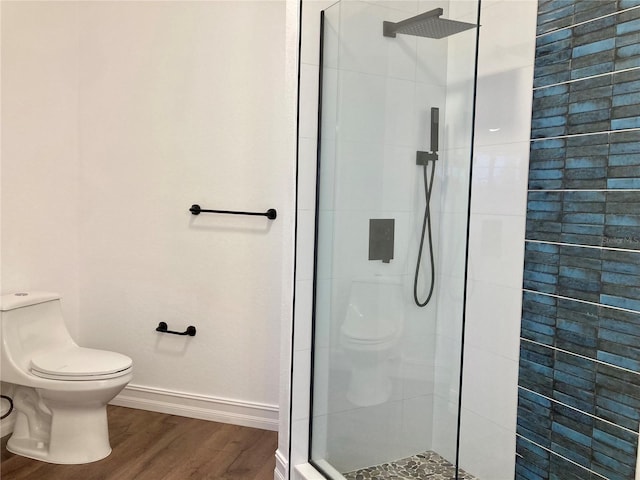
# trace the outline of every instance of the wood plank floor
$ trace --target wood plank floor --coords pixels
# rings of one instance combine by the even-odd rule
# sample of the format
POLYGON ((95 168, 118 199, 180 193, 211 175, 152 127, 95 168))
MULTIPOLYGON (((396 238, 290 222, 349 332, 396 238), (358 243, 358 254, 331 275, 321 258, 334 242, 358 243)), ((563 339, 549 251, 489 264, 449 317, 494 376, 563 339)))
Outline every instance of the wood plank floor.
POLYGON ((6 450, 7 436, 1 440, 0 479, 5 480, 186 480, 222 479, 227 480, 274 480, 275 452, 277 445, 277 432, 268 431, 109 405, 108 414, 112 452, 106 459, 85 465, 54 465, 15 455, 6 450))

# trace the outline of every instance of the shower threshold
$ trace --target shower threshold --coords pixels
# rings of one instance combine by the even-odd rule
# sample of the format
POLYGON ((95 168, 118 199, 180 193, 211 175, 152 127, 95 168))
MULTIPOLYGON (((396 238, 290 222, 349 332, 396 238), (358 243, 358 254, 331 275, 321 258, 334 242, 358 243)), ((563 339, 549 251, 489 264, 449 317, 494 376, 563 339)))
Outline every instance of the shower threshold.
MULTIPOLYGON (((437 480, 455 480, 455 466, 438 454, 432 451, 428 451, 413 456, 378 465, 365 468, 343 474, 346 480, 416 480, 420 479, 437 480)), ((459 470, 458 480, 478 480, 474 476, 462 470, 459 470)))

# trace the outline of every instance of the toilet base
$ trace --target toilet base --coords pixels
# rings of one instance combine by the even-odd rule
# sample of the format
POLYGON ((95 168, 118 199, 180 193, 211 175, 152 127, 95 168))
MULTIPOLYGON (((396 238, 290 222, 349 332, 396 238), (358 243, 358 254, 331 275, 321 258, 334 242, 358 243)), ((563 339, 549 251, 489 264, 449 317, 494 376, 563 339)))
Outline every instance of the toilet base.
POLYGON ((16 420, 13 433, 7 443, 7 450, 18 455, 54 464, 82 464, 94 462, 105 458, 112 452, 109 440, 107 413, 107 402, 114 398, 131 379, 131 372, 119 378, 80 384, 85 390, 72 392, 65 390, 52 390, 22 386, 17 386, 14 397, 16 420))
POLYGON ((55 458, 49 455, 49 445, 39 441, 28 439, 16 439, 13 441, 10 440, 7 444, 7 450, 12 453, 36 460, 57 464, 78 464, 89 463, 106 458, 111 452, 111 448, 104 454, 102 454, 96 458, 85 461, 64 461, 67 459, 61 458, 55 458))
POLYGON ((58 408, 49 406, 51 411, 50 420, 50 431, 45 433, 37 424, 38 420, 29 419, 23 412, 18 412, 15 429, 13 434, 7 443, 7 450, 18 455, 54 464, 81 464, 94 462, 106 458, 111 452, 111 447, 109 442, 106 406, 97 406, 89 408, 58 408))

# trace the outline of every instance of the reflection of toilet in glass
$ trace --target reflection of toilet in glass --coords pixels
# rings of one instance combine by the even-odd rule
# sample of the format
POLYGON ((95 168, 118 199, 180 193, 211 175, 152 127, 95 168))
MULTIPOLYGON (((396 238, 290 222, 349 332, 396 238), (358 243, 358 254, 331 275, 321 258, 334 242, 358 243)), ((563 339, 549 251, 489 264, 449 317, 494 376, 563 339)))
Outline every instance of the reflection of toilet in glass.
POLYGON ((341 344, 349 357, 351 370, 351 377, 347 392, 347 397, 354 405, 365 406, 379 404, 388 400, 391 396, 392 386, 388 370, 388 361, 391 351, 399 339, 404 323, 404 309, 400 284, 391 283, 373 279, 364 281, 354 281, 352 284, 344 322, 341 328, 341 344))

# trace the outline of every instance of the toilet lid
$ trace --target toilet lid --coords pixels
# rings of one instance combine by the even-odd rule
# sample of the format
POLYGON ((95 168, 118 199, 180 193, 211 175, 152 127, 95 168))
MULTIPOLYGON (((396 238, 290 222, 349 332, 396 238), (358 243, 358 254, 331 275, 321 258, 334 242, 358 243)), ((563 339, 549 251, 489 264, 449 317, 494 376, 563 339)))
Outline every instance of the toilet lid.
POLYGON ((116 377, 125 373, 132 367, 132 360, 128 357, 119 353, 94 349, 77 347, 69 349, 50 351, 33 357, 31 361, 31 370, 34 375, 46 378, 70 380, 82 380, 99 378, 103 379, 116 377))

